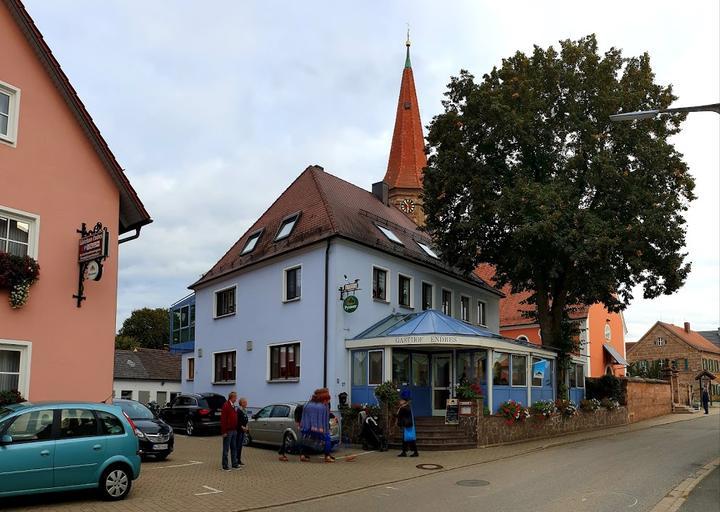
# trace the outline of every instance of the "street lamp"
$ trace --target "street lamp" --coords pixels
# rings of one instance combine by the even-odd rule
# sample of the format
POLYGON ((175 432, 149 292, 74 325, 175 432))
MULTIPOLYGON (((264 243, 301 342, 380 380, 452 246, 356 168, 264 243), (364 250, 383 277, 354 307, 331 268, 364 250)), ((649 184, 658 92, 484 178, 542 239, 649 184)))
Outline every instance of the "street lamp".
POLYGON ((642 111, 623 113, 612 115, 609 116, 611 121, 622 121, 648 119, 662 113, 681 113, 707 111, 720 114, 720 103, 706 105, 686 107, 673 108, 642 111))

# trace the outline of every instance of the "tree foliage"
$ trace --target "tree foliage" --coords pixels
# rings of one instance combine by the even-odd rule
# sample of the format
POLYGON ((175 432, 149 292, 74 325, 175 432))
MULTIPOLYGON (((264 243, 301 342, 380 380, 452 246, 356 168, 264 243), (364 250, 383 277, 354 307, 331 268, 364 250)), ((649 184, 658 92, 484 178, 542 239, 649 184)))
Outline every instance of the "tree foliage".
POLYGON ((169 343, 169 311, 164 308, 144 308, 133 310, 130 316, 124 322, 116 337, 116 348, 120 348, 131 349, 139 347, 161 349, 169 343))
POLYGON ((683 285, 691 266, 685 262, 685 221, 683 214, 693 197, 694 182, 681 156, 668 139, 678 132, 684 115, 663 115, 643 121, 612 123, 608 116, 618 112, 666 108, 676 99, 670 86, 656 85, 648 54, 627 58, 615 47, 600 55, 594 34, 576 41, 560 41, 560 49, 535 47, 529 56, 519 51, 478 81, 464 69, 449 82, 443 113, 433 118, 428 135, 430 158, 424 177, 424 204, 428 227, 446 259, 469 272, 483 261, 495 266, 497 285, 512 284, 513 292, 532 291, 528 302, 534 305, 544 342, 568 351, 570 344, 564 332, 569 310, 575 305, 602 302, 610 311, 621 311, 633 299, 633 287, 642 285, 645 299, 672 293, 683 285))

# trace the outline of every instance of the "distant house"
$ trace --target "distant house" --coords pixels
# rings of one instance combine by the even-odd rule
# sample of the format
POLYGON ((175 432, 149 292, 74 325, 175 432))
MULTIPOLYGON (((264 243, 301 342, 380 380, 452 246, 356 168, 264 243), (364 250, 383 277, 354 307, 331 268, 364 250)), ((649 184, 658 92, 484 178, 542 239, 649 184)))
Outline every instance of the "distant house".
POLYGON ((146 404, 152 401, 156 402, 161 406, 173 400, 180 391, 181 373, 181 356, 162 350, 139 348, 135 350, 115 350, 113 396, 117 398, 124 398, 136 400, 146 404))
POLYGON ((698 335, 699 334, 719 348, 720 348, 720 327, 716 330, 706 331, 698 331, 698 335))
MULTIPOLYGON (((649 368, 656 363, 663 367, 674 366, 678 371, 679 392, 675 397, 676 402, 686 404, 700 399, 700 390, 695 377, 704 369, 716 375, 720 372, 720 348, 709 341, 699 333, 691 330, 690 323, 685 322, 683 327, 657 321, 638 342, 628 349, 627 358, 630 363, 637 363, 639 368, 649 368)), ((716 380, 712 385, 711 393, 714 398, 720 396, 720 384, 716 380)))

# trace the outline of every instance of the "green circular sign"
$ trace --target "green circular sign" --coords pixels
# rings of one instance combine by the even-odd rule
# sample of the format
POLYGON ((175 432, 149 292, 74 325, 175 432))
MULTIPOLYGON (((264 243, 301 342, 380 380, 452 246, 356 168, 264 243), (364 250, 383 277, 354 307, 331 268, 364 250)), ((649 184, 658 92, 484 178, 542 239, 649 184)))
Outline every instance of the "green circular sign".
POLYGON ((343 308, 345 312, 350 313, 354 312, 358 308, 359 302, 358 298, 353 295, 348 295, 343 301, 343 308))

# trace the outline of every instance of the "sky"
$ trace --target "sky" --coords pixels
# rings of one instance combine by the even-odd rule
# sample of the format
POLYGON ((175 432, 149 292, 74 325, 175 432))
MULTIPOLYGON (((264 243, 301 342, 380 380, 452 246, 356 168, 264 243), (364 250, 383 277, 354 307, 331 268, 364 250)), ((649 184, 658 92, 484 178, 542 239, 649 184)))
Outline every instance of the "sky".
MULTIPOLYGON (((409 23, 413 71, 424 125, 442 110, 441 102, 451 76, 466 68, 478 78, 518 50, 529 52, 534 45, 546 47, 595 32, 602 51, 614 46, 630 57, 648 51, 659 84, 672 84, 680 106, 720 102, 720 4, 717 0, 632 2, 367 1, 363 2, 312 1, 214 1, 24 0, 29 11, 155 221, 143 229, 140 239, 121 245, 117 326, 137 307, 166 307, 191 292, 186 287, 209 269, 308 165, 319 164, 331 173, 367 189, 385 174, 405 53, 405 35, 409 23)), ((698 198, 688 210, 687 258, 694 268, 684 287, 673 295, 643 301, 641 289, 624 314, 628 329, 626 341, 636 341, 657 319, 681 325, 688 320, 695 331, 717 329, 720 324, 720 116, 712 113, 691 114, 674 140, 696 179, 698 198)))

